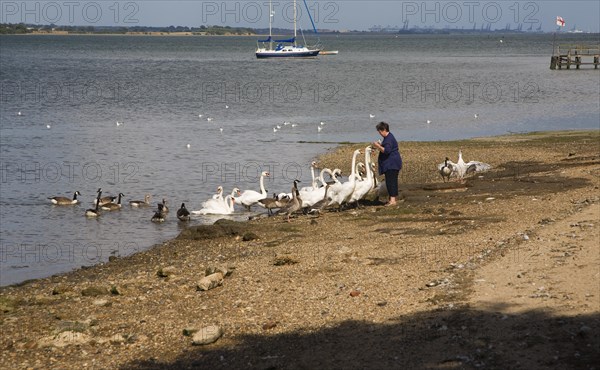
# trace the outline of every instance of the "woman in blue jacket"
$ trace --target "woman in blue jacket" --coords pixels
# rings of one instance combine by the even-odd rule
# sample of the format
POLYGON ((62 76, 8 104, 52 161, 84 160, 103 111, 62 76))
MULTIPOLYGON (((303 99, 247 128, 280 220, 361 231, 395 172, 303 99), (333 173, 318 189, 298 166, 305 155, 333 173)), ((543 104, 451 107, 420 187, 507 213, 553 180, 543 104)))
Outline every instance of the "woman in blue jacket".
POLYGON ((399 150, 398 144, 394 136, 389 130, 389 126, 386 122, 381 122, 376 125, 376 129, 383 138, 383 141, 379 142, 380 141, 373 142, 373 146, 379 150, 378 162, 379 174, 385 174, 385 180, 389 196, 389 200, 386 206, 391 206, 396 205, 396 199, 398 195, 398 177, 399 173, 402 168, 402 159, 399 150))

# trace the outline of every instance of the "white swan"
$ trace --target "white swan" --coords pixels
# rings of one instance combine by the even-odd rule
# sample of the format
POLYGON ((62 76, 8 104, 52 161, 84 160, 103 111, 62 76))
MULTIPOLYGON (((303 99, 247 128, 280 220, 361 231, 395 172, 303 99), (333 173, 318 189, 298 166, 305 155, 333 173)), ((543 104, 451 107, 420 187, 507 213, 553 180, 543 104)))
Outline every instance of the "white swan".
POLYGON ((203 203, 203 208, 198 211, 192 211, 191 214, 196 215, 206 215, 208 214, 225 215, 234 213, 234 195, 239 194, 239 189, 235 187, 232 191, 231 195, 227 195, 224 199, 222 198, 212 198, 208 200, 203 203))
POLYGON ((364 198, 365 195, 374 187, 373 176, 370 163, 372 150, 371 146, 367 146, 365 150, 366 176, 363 180, 357 182, 353 193, 350 198, 349 203, 353 203, 356 202, 357 207, 359 206, 358 201, 364 198))
POLYGON ((356 160, 361 151, 358 149, 353 152, 351 169, 351 173, 349 177, 349 180, 339 186, 332 186, 329 190, 332 199, 329 205, 336 203, 340 206, 349 200, 353 193, 356 185, 356 160))
POLYGON ((235 198, 235 202, 243 205, 249 212, 252 205, 259 204, 260 199, 265 199, 268 195, 264 187, 264 177, 268 177, 271 175, 266 170, 261 173, 259 184, 260 182, 260 193, 253 190, 245 190, 239 197, 235 198))
POLYGON ((315 176, 315 171, 317 163, 314 160, 312 163, 311 161, 310 170, 312 179, 311 186, 309 187, 304 187, 300 189, 301 193, 303 191, 310 191, 318 189, 317 179, 315 176))
POLYGON ((212 196, 212 199, 218 200, 222 200, 223 198, 223 188, 222 186, 218 186, 217 189, 217 193, 212 196))
POLYGON ((459 155, 457 163, 453 163, 452 161, 448 160, 438 165, 438 170, 442 171, 442 168, 446 163, 453 168, 451 175, 456 176, 458 180, 463 180, 465 176, 471 173, 480 172, 484 172, 489 170, 492 168, 489 164, 477 161, 470 161, 465 163, 462 156, 462 151, 459 150, 459 155))

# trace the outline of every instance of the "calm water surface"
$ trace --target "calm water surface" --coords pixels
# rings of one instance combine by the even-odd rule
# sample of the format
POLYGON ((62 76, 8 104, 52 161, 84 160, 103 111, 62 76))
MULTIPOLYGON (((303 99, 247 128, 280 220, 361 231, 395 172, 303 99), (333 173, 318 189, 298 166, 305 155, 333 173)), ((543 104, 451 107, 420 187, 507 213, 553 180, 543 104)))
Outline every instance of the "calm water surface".
MULTIPOLYGON (((317 155, 342 141, 363 142, 378 138, 373 125, 380 120, 389 121, 398 140, 445 140, 524 131, 599 127, 599 71, 549 71, 552 35, 505 35, 501 44, 498 36, 443 36, 326 36, 326 48, 340 50, 340 54, 311 60, 256 60, 254 56, 255 39, 242 37, 205 38, 93 36, 0 36, 0 77, 2 100, 0 114, 1 173, 0 212, 0 286, 41 277, 108 260, 110 255, 125 256, 176 236, 184 226, 177 222, 173 212, 184 201, 189 209, 198 209, 220 184, 229 192, 234 187, 258 190, 258 173, 267 169, 273 176, 265 182, 269 192, 288 191, 294 177, 310 182, 309 163, 317 155), (173 210, 165 224, 151 224, 152 209, 124 209, 89 220, 83 216, 100 186, 108 194, 125 193, 124 203, 151 193, 154 203, 165 197, 173 210), (50 205, 47 196, 71 196, 76 189, 82 193, 80 206, 58 207, 50 205), (321 120, 327 124, 321 133, 315 128, 321 120)), ((578 35, 569 41, 598 43, 598 35, 578 35)), ((196 217, 190 224, 213 223, 216 217, 196 217)), ((232 219, 246 219, 249 214, 240 210, 232 219)))

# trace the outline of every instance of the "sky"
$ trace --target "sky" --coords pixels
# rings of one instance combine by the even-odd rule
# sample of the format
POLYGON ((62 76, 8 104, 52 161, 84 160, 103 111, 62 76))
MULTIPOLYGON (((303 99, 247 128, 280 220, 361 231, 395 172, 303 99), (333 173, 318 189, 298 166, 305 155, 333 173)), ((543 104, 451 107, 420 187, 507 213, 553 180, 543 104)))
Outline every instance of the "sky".
MULTIPOLYGON (((460 28, 470 29, 492 24, 491 29, 518 28, 520 23, 525 31, 531 26, 536 30, 541 23, 543 32, 557 30, 556 17, 561 16, 566 22, 564 32, 575 27, 583 31, 600 32, 600 1, 555 1, 551 0, 537 1, 470 1, 428 1, 422 0, 410 1, 348 0, 322 1, 306 0, 317 29, 350 30, 366 30, 375 25, 401 27, 406 20, 409 27, 460 28)), ((0 23, 23 23, 92 26, 190 26, 211 25, 239 27, 267 28, 269 21, 269 0, 222 0, 206 1, 152 0, 134 1, 101 0, 83 1, 67 0, 45 1, 21 0, 0 0, 0 23)), ((272 0, 274 27, 292 28, 293 10, 292 0, 272 0)), ((303 0, 298 0, 298 20, 300 28, 310 29, 311 25, 303 0)))

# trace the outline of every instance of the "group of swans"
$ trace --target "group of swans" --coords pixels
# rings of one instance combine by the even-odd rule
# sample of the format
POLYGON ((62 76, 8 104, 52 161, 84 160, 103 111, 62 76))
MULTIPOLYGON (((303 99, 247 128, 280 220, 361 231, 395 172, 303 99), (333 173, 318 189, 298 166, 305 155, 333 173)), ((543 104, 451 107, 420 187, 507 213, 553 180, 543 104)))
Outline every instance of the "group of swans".
POLYGON ((438 164, 438 170, 444 181, 449 181, 451 176, 455 176, 459 180, 463 180, 466 175, 477 172, 484 172, 489 170, 492 168, 489 164, 477 161, 464 162, 462 155, 462 151, 459 150, 458 162, 454 163, 446 156, 444 163, 438 164))
POLYGON ((234 188, 230 194, 223 198, 223 187, 219 186, 216 194, 202 204, 202 209, 196 211, 192 211, 191 214, 196 215, 206 215, 210 214, 219 215, 226 215, 234 213, 234 208, 235 196, 240 195, 240 191, 238 188, 234 188))

